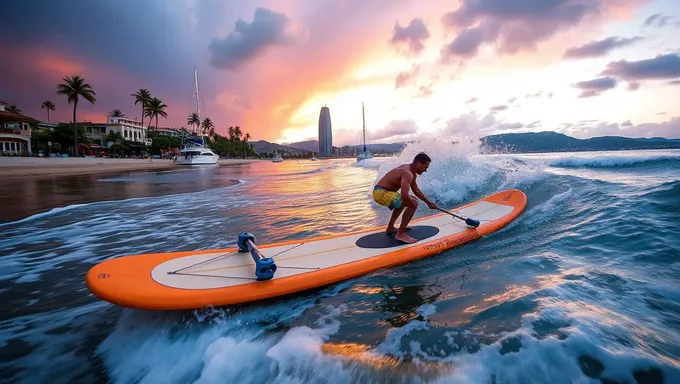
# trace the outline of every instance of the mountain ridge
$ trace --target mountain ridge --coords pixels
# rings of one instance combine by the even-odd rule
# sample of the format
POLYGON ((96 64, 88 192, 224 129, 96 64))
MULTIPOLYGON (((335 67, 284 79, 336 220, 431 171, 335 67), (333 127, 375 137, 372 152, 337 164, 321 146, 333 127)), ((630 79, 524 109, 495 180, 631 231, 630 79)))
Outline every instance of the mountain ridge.
MULTIPOLYGON (((543 131, 541 132, 513 133, 490 135, 480 138, 483 152, 492 153, 521 153, 546 152, 597 151, 643 149, 667 149, 680 148, 680 138, 672 139, 660 137, 646 138, 634 138, 619 136, 599 136, 586 139, 578 139, 565 134, 551 131, 543 131)), ((279 151, 286 151, 293 154, 312 153, 318 153, 318 140, 312 140, 281 144, 270 143, 264 140, 252 142, 256 153, 271 152, 275 149, 279 151)), ((371 144, 366 146, 373 153, 393 153, 398 152, 409 142, 397 142, 385 144, 371 144)), ((338 147, 344 153, 361 150, 362 145, 347 145, 338 147)))

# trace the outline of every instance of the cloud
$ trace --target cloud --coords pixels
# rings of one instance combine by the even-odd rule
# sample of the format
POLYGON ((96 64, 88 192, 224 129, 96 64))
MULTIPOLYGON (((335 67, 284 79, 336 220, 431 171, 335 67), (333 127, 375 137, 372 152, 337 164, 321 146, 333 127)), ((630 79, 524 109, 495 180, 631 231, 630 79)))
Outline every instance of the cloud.
POLYGON ((524 127, 524 124, 517 122, 513 122, 515 123, 502 123, 496 128, 501 131, 514 130, 520 129, 524 127))
POLYGON ((662 15, 661 13, 657 13, 648 17, 643 24, 644 27, 648 27, 652 26, 654 27, 661 28, 668 24, 666 23, 674 17, 670 15, 662 15))
POLYGON ((489 43, 495 45, 500 53, 513 54, 522 49, 533 49, 538 42, 550 38, 560 30, 576 26, 588 15, 597 13, 601 5, 601 1, 559 0, 544 1, 532 0, 503 1, 491 0, 462 0, 461 5, 456 11, 446 13, 442 19, 445 26, 449 28, 457 29, 461 31, 451 43, 445 45, 441 53, 443 58, 454 56, 468 58, 476 55, 482 43, 489 43))
POLYGON ((391 44, 396 45, 406 44, 410 53, 413 54, 418 54, 423 51, 424 47, 423 42, 429 38, 430 34, 424 22, 421 18, 413 18, 407 26, 402 27, 398 21, 395 24, 393 29, 392 36, 389 41, 391 44))
POLYGON ((508 109, 509 107, 506 105, 495 105, 490 108, 490 111, 496 112, 497 111, 503 111, 508 109))
POLYGON ((413 134, 417 133, 418 129, 417 124, 412 120, 392 120, 383 128, 376 131, 373 131, 369 138, 373 141, 378 141, 396 138, 396 137, 413 134))
POLYGON ((432 86, 431 84, 429 85, 424 85, 419 87, 418 89, 418 93, 416 97, 423 98, 430 97, 433 93, 432 86))
POLYGON ((222 39, 213 39, 208 48, 211 54, 210 63, 216 68, 234 70, 262 55, 271 47, 293 44, 300 37, 292 30, 292 24, 290 20, 285 14, 264 8, 259 7, 255 10, 252 23, 239 19, 235 22, 233 31, 222 39))
POLYGON ((483 117, 473 111, 448 120, 442 132, 442 135, 447 136, 483 136, 492 133, 498 122, 492 114, 488 114, 483 117))
POLYGON ((607 67, 600 75, 613 76, 626 80, 633 81, 659 79, 669 79, 680 78, 680 54, 673 53, 669 54, 659 55, 653 58, 636 61, 630 61, 622 60, 614 62, 610 62, 607 67))
POLYGON ((440 52, 441 56, 444 60, 448 60, 453 57, 468 59, 476 56, 482 43, 488 40, 496 38, 493 30, 488 30, 483 27, 475 27, 473 28, 467 28, 460 32, 456 38, 450 43, 445 45, 440 52))
POLYGON ((465 103, 468 104, 474 103, 478 101, 478 98, 475 97, 470 99, 465 103))
POLYGON ((579 46, 570 48, 566 50, 563 56, 565 58, 589 58, 600 57, 605 55, 616 48, 628 46, 642 39, 642 38, 638 36, 630 38, 623 38, 614 36, 602 40, 589 42, 589 43, 579 46))
POLYGON ((628 85, 628 90, 633 91, 635 91, 640 88, 641 84, 638 82, 630 82, 628 85))
POLYGON ((497 53, 513 55, 523 50, 535 50, 538 43, 545 41, 560 33, 577 27, 586 22, 592 23, 599 22, 606 18, 611 18, 623 15, 647 0, 634 0, 623 2, 619 0, 551 0, 547 1, 533 0, 500 1, 496 0, 460 0, 460 5, 457 10, 444 14, 442 21, 445 27, 459 32, 452 41, 444 45, 440 53, 442 62, 450 62, 452 58, 468 59, 477 55, 481 46, 487 44, 495 49, 497 53))
POLYGON ((582 81, 572 85, 574 87, 582 90, 582 93, 578 96, 581 98, 591 97, 600 95, 604 91, 615 88, 617 84, 616 78, 610 77, 601 77, 603 78, 592 79, 594 80, 582 81))
POLYGON ((536 128, 541 126, 541 121, 535 121, 525 126, 528 128, 536 128))
POLYGON ((667 83, 670 85, 680 85, 680 79, 676 80, 672 80, 667 83))
POLYGON ((395 80, 395 89, 401 88, 406 86, 414 80, 418 73, 420 69, 420 65, 414 63, 409 70, 402 72, 398 74, 395 80))

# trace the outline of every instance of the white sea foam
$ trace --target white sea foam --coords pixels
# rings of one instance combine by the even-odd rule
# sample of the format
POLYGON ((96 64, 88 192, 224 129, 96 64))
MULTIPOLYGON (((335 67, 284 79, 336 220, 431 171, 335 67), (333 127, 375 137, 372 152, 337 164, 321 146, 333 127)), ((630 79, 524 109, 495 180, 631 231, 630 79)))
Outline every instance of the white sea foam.
POLYGON ((634 165, 649 163, 655 163, 669 161, 680 161, 680 156, 663 155, 638 156, 627 154, 616 156, 612 155, 606 156, 601 156, 595 155, 580 157, 567 157, 556 159, 550 162, 549 165, 555 167, 576 168, 580 167, 609 168, 624 167, 634 165))

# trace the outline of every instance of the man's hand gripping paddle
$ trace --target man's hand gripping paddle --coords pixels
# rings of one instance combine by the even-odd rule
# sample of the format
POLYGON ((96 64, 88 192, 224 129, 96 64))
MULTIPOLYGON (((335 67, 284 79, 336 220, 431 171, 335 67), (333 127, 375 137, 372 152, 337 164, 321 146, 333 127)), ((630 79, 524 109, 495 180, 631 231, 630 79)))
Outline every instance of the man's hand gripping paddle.
POLYGON ((480 222, 471 218, 465 218, 457 215, 453 213, 438 207, 437 208, 437 209, 450 215, 459 219, 464 220, 467 225, 469 226, 478 227, 480 224, 480 222))

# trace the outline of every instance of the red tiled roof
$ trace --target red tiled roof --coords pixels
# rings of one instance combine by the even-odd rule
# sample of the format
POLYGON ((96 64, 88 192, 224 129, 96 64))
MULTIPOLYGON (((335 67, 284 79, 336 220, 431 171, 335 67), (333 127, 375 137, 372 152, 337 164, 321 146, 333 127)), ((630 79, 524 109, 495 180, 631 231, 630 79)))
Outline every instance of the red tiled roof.
POLYGON ((13 113, 5 111, 0 111, 0 120, 10 121, 23 122, 39 122, 39 120, 20 114, 13 113))

